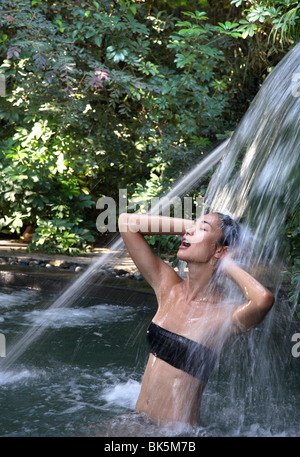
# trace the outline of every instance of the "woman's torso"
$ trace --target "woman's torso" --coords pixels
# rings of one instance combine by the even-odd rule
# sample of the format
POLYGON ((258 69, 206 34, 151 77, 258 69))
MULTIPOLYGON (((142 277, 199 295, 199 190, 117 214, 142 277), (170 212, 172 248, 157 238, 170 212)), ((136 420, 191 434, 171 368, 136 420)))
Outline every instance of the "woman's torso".
MULTIPOLYGON (((199 424, 199 410, 201 398, 206 382, 191 375, 184 371, 173 366, 150 353, 143 379, 141 390, 136 407, 138 411, 146 413, 155 423, 163 423, 178 422, 194 425, 199 424)), ((164 329, 187 338, 202 345, 217 354, 219 353, 230 333, 229 314, 228 307, 216 303, 212 300, 187 303, 182 286, 182 281, 174 284, 169 290, 165 290, 157 297, 159 305, 158 310, 154 317, 153 322, 164 329)))

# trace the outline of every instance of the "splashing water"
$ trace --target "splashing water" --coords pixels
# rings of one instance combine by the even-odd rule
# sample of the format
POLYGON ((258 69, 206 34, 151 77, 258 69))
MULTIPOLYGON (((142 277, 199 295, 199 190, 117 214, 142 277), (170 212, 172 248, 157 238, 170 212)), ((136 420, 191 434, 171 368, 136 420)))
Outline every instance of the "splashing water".
MULTIPOLYGON (((244 248, 239 253, 239 261, 274 292, 276 300, 275 305, 261 326, 239 339, 238 347, 231 347, 227 355, 227 363, 231 371, 228 375, 228 385, 231 391, 231 406, 240 413, 240 423, 237 428, 242 428, 247 420, 245 411, 257 410, 263 406, 267 424, 277 423, 277 405, 286 393, 289 383, 297 382, 297 370, 288 371, 287 367, 296 362, 291 355, 291 336, 293 332, 293 307, 280 297, 280 293, 282 264, 286 255, 286 247, 283 241, 283 229, 287 219, 298 203, 300 198, 299 187, 300 183, 299 164, 300 130, 300 95, 297 91, 297 78, 300 79, 300 45, 296 45, 282 60, 267 78, 232 137, 225 154, 209 185, 206 196, 207 204, 211 211, 227 211, 243 221, 244 229, 242 244, 244 248), (240 372, 244 369, 249 372, 247 379, 241 379, 240 372), (236 400, 238 391, 243 402, 238 404, 236 400)), ((295 415, 298 400, 296 400, 290 414, 295 415)))
MULTIPOLYGON (((220 164, 211 181, 206 196, 206 201, 212 211, 229 212, 234 216, 243 220, 245 250, 247 254, 241 260, 247 265, 257 266, 266 260, 271 268, 273 289, 278 290, 278 283, 280 268, 278 260, 282 255, 281 231, 289 212, 293 210, 299 200, 299 191, 298 150, 300 142, 300 97, 295 89, 296 82, 292 75, 300 74, 300 44, 285 57, 269 75, 231 139, 224 142, 173 187, 165 196, 165 204, 168 205, 171 198, 184 195, 199 181, 202 176, 222 159, 220 164), (243 160, 240 167, 236 166, 243 155, 243 160), (247 226, 251 226, 251 237, 249 231, 247 226)), ((260 396, 269 394, 271 408, 268 412, 270 421, 276 412, 272 406, 276 400, 276 395, 280 388, 283 374, 278 375, 284 354, 278 355, 278 346, 269 338, 270 329, 274 327, 274 318, 267 319, 266 331, 254 333, 254 339, 245 337, 239 347, 239 356, 233 351, 226 354, 230 371, 228 381, 232 394, 232 403, 236 397, 234 392, 243 390, 244 404, 233 406, 240 409, 240 418, 243 423, 244 411, 247 405, 259 402, 260 396), (242 382, 238 376, 240 363, 249 367, 249 382, 242 382), (272 388, 268 382, 272 379, 272 388)), ((101 282, 98 271, 114 253, 107 253, 94 263, 68 288, 57 298, 47 311, 53 314, 57 310, 74 305, 94 283, 101 282)), ((1 361, 1 370, 7 371, 35 340, 47 329, 49 324, 46 312, 44 319, 40 316, 38 324, 32 327, 15 343, 8 349, 6 359, 1 361)), ((110 248, 116 253, 123 247, 123 240, 119 237, 110 248)), ((204 405, 204 414, 206 408, 215 407, 210 403, 204 405)), ((150 212, 157 213, 159 207, 153 207, 150 212)), ((163 210, 164 204, 160 198, 160 209, 163 210)))
POLYGON ((225 155, 209 186, 207 194, 207 202, 213 210, 218 211, 225 208, 236 217, 243 217, 246 223, 255 227, 255 233, 260 235, 263 240, 274 246, 279 237, 280 232, 286 220, 286 216, 295 208, 299 199, 299 158, 300 136, 300 96, 295 89, 297 83, 295 75, 300 79, 300 44, 291 50, 270 74, 262 86, 232 138, 229 144, 225 155), (245 154, 240 168, 236 170, 237 164, 242 154, 245 154))
POLYGON ((206 196, 206 202, 212 211, 228 211, 233 217, 242 219, 245 227, 251 227, 251 234, 245 229, 243 239, 248 265, 256 266, 262 263, 267 264, 272 276, 272 286, 279 289, 281 268, 280 261, 286 257, 286 247, 282 236, 287 217, 292 213, 299 201, 300 195, 299 151, 300 147, 300 94, 297 90, 300 77, 300 45, 297 45, 288 53, 266 79, 261 88, 231 139, 224 156, 209 185, 206 196), (237 164, 242 160, 241 165, 237 164))
MULTIPOLYGON (((99 277, 98 271, 110 259, 117 255, 118 251, 124 246, 123 240, 119 237, 110 247, 110 252, 105 253, 102 257, 90 265, 88 269, 69 287, 59 296, 49 308, 43 319, 41 318, 39 324, 31 328, 14 344, 7 350, 7 356, 5 360, 1 360, 1 370, 5 370, 9 369, 34 341, 41 336, 48 327, 48 317, 49 311, 53 312, 62 308, 73 306, 84 295, 85 291, 96 283, 99 284, 104 280, 99 277)), ((159 203, 150 209, 153 214, 157 213, 161 208, 162 212, 169 204, 170 199, 177 195, 181 195, 187 191, 196 181, 219 161, 224 153, 228 140, 218 147, 206 158, 199 163, 197 167, 175 185, 171 191, 166 194, 165 198, 161 198, 159 203)))

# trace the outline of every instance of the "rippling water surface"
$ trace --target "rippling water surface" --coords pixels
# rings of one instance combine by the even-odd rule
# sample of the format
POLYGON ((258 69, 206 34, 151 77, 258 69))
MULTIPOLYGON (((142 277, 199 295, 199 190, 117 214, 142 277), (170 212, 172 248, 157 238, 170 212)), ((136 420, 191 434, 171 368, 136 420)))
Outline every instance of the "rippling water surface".
POLYGON ((269 357, 281 373, 277 374, 274 390, 274 379, 267 378, 271 370, 266 369, 266 379, 257 386, 254 360, 259 354, 253 341, 257 340, 259 345, 260 333, 258 328, 250 340, 246 336, 231 344, 224 353, 220 365, 209 382, 202 403, 202 414, 203 426, 196 429, 179 428, 174 430, 155 426, 133 411, 147 358, 145 330, 153 314, 153 309, 129 304, 122 306, 105 303, 87 302, 76 307, 53 310, 48 308, 48 302, 53 297, 44 297, 38 292, 29 290, 13 291, 7 289, 0 292, 0 332, 6 335, 7 345, 21 337, 29 326, 39 325, 42 320, 47 319, 47 329, 41 337, 31 345, 12 367, 2 372, 0 358, 0 436, 238 436, 299 436, 300 402, 300 359, 291 357, 288 344, 285 350, 286 361, 279 350, 284 346, 280 336, 270 337, 269 357))

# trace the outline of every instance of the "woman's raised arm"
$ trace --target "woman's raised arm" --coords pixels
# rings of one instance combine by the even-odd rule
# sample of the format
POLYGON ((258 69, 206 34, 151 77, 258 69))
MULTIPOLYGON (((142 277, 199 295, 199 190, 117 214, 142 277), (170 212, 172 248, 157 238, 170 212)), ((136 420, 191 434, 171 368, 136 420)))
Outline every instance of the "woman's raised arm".
POLYGON ((157 291, 163 278, 165 279, 166 274, 172 275, 176 275, 173 269, 153 253, 148 243, 144 238, 145 235, 164 234, 183 235, 188 227, 193 226, 193 221, 184 219, 167 217, 165 216, 122 213, 119 218, 119 230, 128 251, 133 260, 140 272, 155 291, 157 291))
POLYGON ((231 317, 232 322, 237 329, 247 330, 248 329, 256 326, 262 321, 273 305, 274 301, 274 297, 272 293, 254 278, 233 261, 230 257, 226 257, 222 260, 223 264, 224 273, 234 281, 235 281, 242 291, 248 301, 235 309, 231 317))

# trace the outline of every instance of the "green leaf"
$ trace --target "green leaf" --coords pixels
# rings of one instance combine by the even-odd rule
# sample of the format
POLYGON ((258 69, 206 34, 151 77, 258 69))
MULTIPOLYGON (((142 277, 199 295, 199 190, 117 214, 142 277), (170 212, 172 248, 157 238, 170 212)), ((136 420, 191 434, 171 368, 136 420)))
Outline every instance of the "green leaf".
POLYGON ((100 47, 102 43, 102 37, 98 35, 99 36, 95 36, 94 39, 95 44, 100 47))

